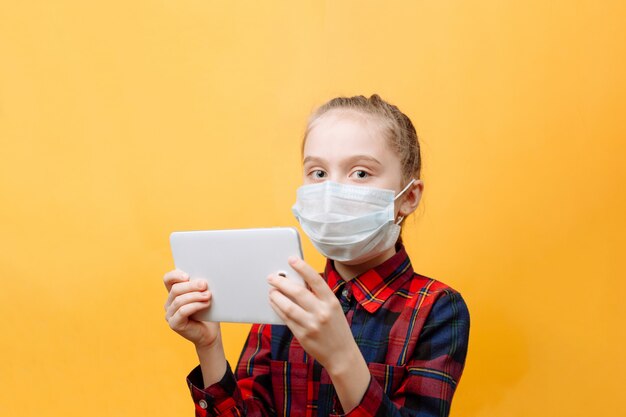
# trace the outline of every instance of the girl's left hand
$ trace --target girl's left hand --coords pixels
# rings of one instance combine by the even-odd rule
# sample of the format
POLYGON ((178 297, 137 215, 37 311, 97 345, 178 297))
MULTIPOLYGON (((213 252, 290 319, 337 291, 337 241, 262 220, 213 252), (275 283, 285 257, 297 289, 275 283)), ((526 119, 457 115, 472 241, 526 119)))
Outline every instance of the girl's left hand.
POLYGON ((268 276, 268 281, 273 287, 270 291, 270 302, 274 310, 290 329, 307 353, 314 357, 331 375, 342 373, 348 370, 355 360, 363 360, 352 334, 338 299, 321 276, 314 269, 301 259, 292 256, 288 262, 294 270, 299 273, 309 288, 296 284, 287 278, 274 274, 268 276))

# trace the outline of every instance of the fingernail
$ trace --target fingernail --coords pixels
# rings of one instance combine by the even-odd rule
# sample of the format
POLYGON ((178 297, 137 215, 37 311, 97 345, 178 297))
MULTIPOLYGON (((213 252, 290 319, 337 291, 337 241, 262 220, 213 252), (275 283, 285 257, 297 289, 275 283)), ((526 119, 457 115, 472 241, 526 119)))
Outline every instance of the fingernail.
POLYGON ((291 256, 288 258, 288 262, 292 265, 296 264, 298 262, 299 258, 295 256, 291 256))

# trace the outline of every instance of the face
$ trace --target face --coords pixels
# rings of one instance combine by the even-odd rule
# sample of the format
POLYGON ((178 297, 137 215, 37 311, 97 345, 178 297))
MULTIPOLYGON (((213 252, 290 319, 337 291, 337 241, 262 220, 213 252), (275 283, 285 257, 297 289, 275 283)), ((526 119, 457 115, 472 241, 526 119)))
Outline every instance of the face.
MULTIPOLYGON (((390 147, 379 122, 355 112, 333 110, 318 118, 311 127, 303 150, 303 181, 305 185, 328 181, 332 181, 340 183, 393 190, 396 195, 407 185, 403 181, 401 162, 400 158, 390 147)), ((419 179, 395 202, 395 216, 406 216, 413 212, 418 206, 423 185, 419 179)), ((344 277, 352 277, 382 262, 392 256, 395 250, 392 246, 388 251, 368 260, 355 264, 347 262, 341 263, 335 261, 335 265, 344 277)))
POLYGON ((336 182, 354 185, 359 185, 394 190, 396 194, 407 184, 402 184, 402 174, 400 158, 388 145, 381 128, 376 120, 369 120, 366 116, 346 111, 331 111, 316 120, 306 140, 303 155, 303 184, 311 184, 330 180, 336 182))

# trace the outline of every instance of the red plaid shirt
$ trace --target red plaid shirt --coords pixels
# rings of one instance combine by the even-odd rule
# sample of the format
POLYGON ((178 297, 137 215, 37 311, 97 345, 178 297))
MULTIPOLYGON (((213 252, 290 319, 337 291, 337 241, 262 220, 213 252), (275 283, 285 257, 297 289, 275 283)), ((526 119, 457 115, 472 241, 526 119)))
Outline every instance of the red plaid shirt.
MULTIPOLYGON (((469 312, 460 294, 441 282, 414 273, 404 247, 400 246, 396 254, 382 264, 345 283, 335 269, 331 260, 327 262, 324 277, 340 301, 353 334, 371 372, 370 383, 360 404, 346 415, 353 417, 411 416, 448 416, 453 395, 462 373, 468 345, 469 329, 469 312)), ((252 327, 234 376, 229 366, 221 381, 204 389, 200 367, 191 372, 187 380, 194 402, 197 417, 217 415, 230 416, 327 416, 344 415, 327 371, 307 354, 286 326, 256 324, 252 327)))

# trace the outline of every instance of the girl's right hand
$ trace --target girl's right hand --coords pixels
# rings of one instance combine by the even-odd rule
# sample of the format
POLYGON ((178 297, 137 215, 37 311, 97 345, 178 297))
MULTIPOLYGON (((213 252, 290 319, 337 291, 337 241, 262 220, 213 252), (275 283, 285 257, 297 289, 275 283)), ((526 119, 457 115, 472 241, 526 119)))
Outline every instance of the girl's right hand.
POLYGON ((211 306, 212 296, 206 281, 198 279, 191 280, 185 272, 178 270, 174 270, 164 274, 164 284, 169 294, 165 305, 166 319, 170 327, 180 335, 194 343, 197 349, 204 349, 213 347, 220 338, 220 330, 219 323, 198 321, 190 317, 195 313, 211 306))

